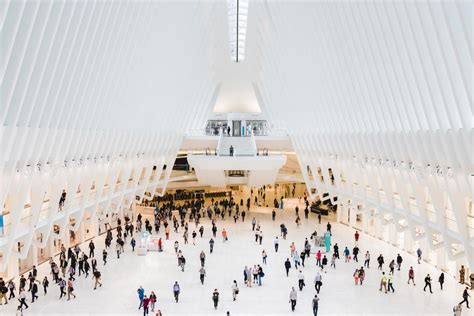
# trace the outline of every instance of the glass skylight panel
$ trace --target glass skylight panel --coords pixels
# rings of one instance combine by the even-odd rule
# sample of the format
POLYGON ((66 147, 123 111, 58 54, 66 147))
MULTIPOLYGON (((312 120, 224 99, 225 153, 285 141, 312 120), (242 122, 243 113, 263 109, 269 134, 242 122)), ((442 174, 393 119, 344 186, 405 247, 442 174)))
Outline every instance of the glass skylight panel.
POLYGON ((235 62, 239 62, 244 60, 245 50, 245 44, 247 23, 248 9, 248 0, 227 0, 227 8, 229 27, 229 35, 230 47, 231 59, 235 62))

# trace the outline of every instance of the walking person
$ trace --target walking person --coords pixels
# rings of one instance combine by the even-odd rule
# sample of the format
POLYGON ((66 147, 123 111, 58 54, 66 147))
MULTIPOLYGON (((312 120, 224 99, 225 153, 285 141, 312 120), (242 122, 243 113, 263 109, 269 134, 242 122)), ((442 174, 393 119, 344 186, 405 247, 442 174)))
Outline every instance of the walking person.
POLYGON ((265 264, 266 266, 267 262, 267 255, 264 249, 262 252, 262 260, 263 264, 265 264))
POLYGON ((37 292, 38 294, 38 286, 36 281, 34 281, 32 287, 31 287, 32 303, 34 303, 35 299, 39 298, 38 297, 37 292))
POLYGON ((412 266, 411 266, 408 273, 408 281, 407 283, 409 284, 411 280, 414 286, 416 285, 414 279, 414 270, 412 266))
POLYGON ((149 309, 150 299, 145 295, 143 299, 143 314, 144 316, 148 315, 149 311, 149 309))
POLYGON ((239 289, 237 283, 236 279, 235 281, 234 279, 232 287, 232 291, 233 301, 236 301, 237 296, 239 293, 239 289))
POLYGON ((278 252, 279 244, 279 240, 277 236, 274 241, 274 244, 275 252, 278 252))
POLYGON ((199 271, 200 279, 200 281, 202 285, 204 284, 204 280, 205 278, 206 272, 203 266, 202 266, 199 271))
POLYGON ((417 254, 418 259, 417 262, 418 260, 418 264, 420 264, 422 259, 422 251, 419 247, 416 252, 417 254))
POLYGON ((145 296, 145 292, 142 286, 140 286, 137 290, 138 297, 140 302, 138 310, 139 308, 140 310, 143 305, 143 301, 145 296))
POLYGON ((290 263, 289 258, 287 258, 284 264, 286 272, 287 278, 289 275, 289 271, 291 267, 291 261, 290 263))
POLYGON ((388 291, 392 290, 392 293, 396 292, 395 291, 393 285, 393 274, 391 273, 389 273, 388 280, 388 291))
POLYGON ((317 294, 319 294, 322 283, 322 277, 320 273, 318 272, 316 272, 315 280, 314 281, 315 285, 315 289, 317 292, 317 294))
POLYGON ((74 291, 73 280, 71 277, 68 281, 68 285, 66 286, 68 286, 67 290, 68 298, 67 300, 70 300, 70 298, 72 295, 75 299, 76 297, 77 296, 73 293, 74 291))
POLYGON ((368 250, 365 255, 364 267, 365 267, 369 268, 370 260, 370 254, 368 250))
POLYGON ((313 315, 316 316, 317 316, 318 311, 319 299, 317 295, 315 295, 312 301, 313 315))
POLYGON ((24 305, 27 310, 29 306, 26 303, 26 293, 24 288, 21 288, 20 291, 19 295, 19 299, 20 303, 19 307, 21 310, 24 305))
POLYGON ((467 287, 466 287, 463 292, 463 296, 462 294, 463 299, 459 304, 460 306, 465 302, 468 309, 470 308, 469 305, 469 301, 468 299, 470 296, 468 292, 469 288, 467 287))
POLYGON ((214 244, 215 243, 213 238, 211 238, 209 242, 210 249, 210 253, 211 253, 213 252, 214 244))
POLYGON ((96 270, 93 273, 95 281, 94 290, 96 290, 97 286, 101 287, 102 285, 101 281, 100 283, 101 278, 101 274, 100 271, 96 270))
POLYGON ((64 296, 66 296, 65 287, 66 289, 66 281, 62 278, 60 278, 58 283, 60 290, 60 295, 59 299, 60 299, 64 296))
POLYGON ((380 289, 379 289, 381 292, 383 288, 386 294, 387 292, 387 278, 384 271, 383 273, 382 271, 382 275, 380 285, 380 289))
POLYGON ((103 265, 105 266, 107 262, 107 255, 108 255, 106 250, 104 248, 103 253, 103 265))
POLYGON ((304 286, 305 286, 304 277, 304 276, 301 270, 300 269, 298 276, 298 283, 299 289, 301 292, 304 286))
POLYGON ((217 310, 219 299, 219 293, 217 289, 216 288, 212 294, 212 298, 215 310, 216 308, 217 310))
POLYGON ((180 291, 180 287, 177 281, 176 280, 173 286, 173 290, 174 296, 176 303, 178 303, 180 291))
POLYGON ((428 287, 430 291, 430 293, 434 293, 432 291, 431 282, 431 278, 429 274, 428 273, 424 280, 425 281, 425 285, 423 290, 426 291, 426 287, 428 287))
POLYGON ((49 285, 49 281, 47 277, 45 276, 42 282, 43 289, 44 291, 44 295, 48 294, 47 293, 47 289, 49 285))
POLYGON ((293 313, 295 310, 296 305, 297 301, 297 292, 293 286, 290 292, 289 299, 290 305, 291 303, 291 309, 293 313))
POLYGON ((153 313, 154 311, 157 298, 155 293, 153 292, 155 291, 151 291, 151 295, 150 293, 149 298, 151 310, 153 313))

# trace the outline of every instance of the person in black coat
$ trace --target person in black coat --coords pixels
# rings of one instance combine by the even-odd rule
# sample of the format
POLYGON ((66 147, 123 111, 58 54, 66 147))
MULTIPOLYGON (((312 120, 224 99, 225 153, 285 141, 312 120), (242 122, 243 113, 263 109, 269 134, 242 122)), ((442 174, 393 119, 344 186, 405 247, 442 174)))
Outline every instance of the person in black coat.
POLYGON ((291 263, 289 259, 287 258, 284 264, 286 272, 287 278, 289 275, 289 271, 291 267, 291 263))

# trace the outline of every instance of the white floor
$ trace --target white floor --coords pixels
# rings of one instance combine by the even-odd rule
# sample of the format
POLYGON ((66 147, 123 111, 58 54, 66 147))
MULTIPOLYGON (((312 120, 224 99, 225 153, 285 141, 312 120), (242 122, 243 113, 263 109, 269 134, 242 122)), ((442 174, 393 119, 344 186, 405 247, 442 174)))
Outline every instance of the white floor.
MULTIPOLYGON (((217 238, 214 253, 210 255, 208 243, 211 234, 209 220, 204 220, 205 230, 203 239, 198 238, 197 245, 183 245, 182 233, 172 235, 172 239, 165 242, 163 253, 150 252, 145 257, 132 254, 128 246, 125 253, 118 261, 113 253, 113 247, 109 254, 109 263, 103 268, 101 259, 99 265, 103 278, 104 286, 94 292, 92 279, 77 278, 75 287, 77 298, 70 301, 59 300, 59 290, 53 281, 50 287, 50 292, 34 303, 25 311, 24 315, 53 315, 57 314, 80 315, 106 314, 113 315, 139 315, 143 313, 137 309, 139 303, 136 290, 142 284, 147 294, 153 289, 158 297, 157 306, 164 315, 225 315, 228 310, 233 315, 312 315, 311 300, 315 293, 313 282, 316 269, 314 256, 309 259, 303 269, 307 285, 298 295, 296 310, 293 314, 288 303, 291 286, 297 287, 297 270, 291 269, 289 279, 285 276, 284 261, 289 255, 289 245, 294 240, 300 252, 305 238, 316 229, 320 235, 325 229, 326 221, 318 225, 314 214, 307 220, 303 219, 301 228, 296 228, 293 210, 279 211, 275 222, 271 221, 270 209, 258 208, 248 214, 244 223, 235 224, 229 219, 218 222, 219 233, 223 227, 229 232, 229 241, 223 245, 221 238, 217 238), (264 286, 248 288, 243 284, 243 269, 245 265, 261 264, 261 252, 263 248, 268 252, 268 264, 263 267, 265 273, 264 286), (281 241, 279 253, 273 252, 273 240, 279 233, 279 225, 283 222, 290 228, 287 240, 281 241), (262 247, 254 242, 254 236, 251 230, 251 220, 254 215, 260 221, 264 235, 262 247), (185 273, 179 270, 173 247, 175 237, 179 240, 181 248, 187 260, 185 273), (206 267, 207 275, 204 286, 199 283, 199 252, 203 249, 207 252, 206 267), (180 303, 176 304, 173 299, 172 286, 175 280, 181 285, 180 303), (221 299, 217 312, 213 307, 211 295, 214 288, 219 288, 221 299), (236 302, 232 302, 231 285, 234 279, 238 281, 240 293, 236 302)), ((359 243, 363 255, 367 249, 372 253, 371 267, 367 272, 366 283, 362 286, 354 286, 352 272, 363 263, 337 261, 337 268, 323 275, 323 285, 320 295, 319 315, 450 315, 453 306, 460 300, 462 288, 452 277, 447 276, 444 291, 440 291, 437 281, 433 283, 434 295, 423 291, 423 277, 429 272, 436 281, 440 271, 425 263, 418 265, 413 257, 405 253, 402 271, 396 271, 394 279, 395 294, 386 294, 378 291, 380 275, 375 260, 380 252, 384 255, 387 267, 390 260, 396 256, 398 250, 387 244, 363 234, 359 243), (416 287, 407 285, 407 268, 410 264, 415 267, 416 287)), ((333 241, 338 243, 342 252, 344 245, 353 246, 353 230, 346 226, 333 223, 333 241)), ((17 304, 12 302, 5 306, 0 306, 0 315, 14 315, 17 304)), ((38 272, 41 278, 47 273, 49 278, 49 267, 43 264, 38 272)), ((97 241, 96 255, 102 251, 103 238, 97 241)), ((464 310, 462 315, 469 315, 464 310)))

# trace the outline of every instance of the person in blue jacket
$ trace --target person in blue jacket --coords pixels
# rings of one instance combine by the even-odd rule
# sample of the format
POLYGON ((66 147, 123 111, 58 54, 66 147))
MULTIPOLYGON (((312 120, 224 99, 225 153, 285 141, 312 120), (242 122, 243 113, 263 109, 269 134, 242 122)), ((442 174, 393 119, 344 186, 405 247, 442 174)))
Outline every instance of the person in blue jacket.
POLYGON ((137 290, 138 295, 140 302, 139 309, 143 306, 144 294, 145 292, 141 285, 137 290))

